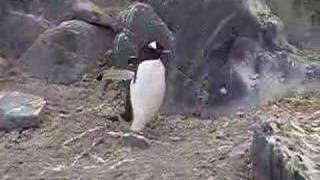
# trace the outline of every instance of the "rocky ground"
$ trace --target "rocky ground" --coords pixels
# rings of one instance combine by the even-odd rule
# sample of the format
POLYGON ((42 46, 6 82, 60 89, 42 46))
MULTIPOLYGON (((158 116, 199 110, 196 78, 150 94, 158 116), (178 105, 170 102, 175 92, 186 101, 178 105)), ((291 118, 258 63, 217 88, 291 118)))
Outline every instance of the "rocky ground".
POLYGON ((49 84, 44 81, 34 79, 17 72, 14 76, 1 78, 0 84, 1 90, 16 90, 21 92, 30 93, 43 97, 48 101, 40 128, 8 132, 1 132, 0 139, 0 173, 2 179, 129 179, 201 179, 220 180, 251 179, 250 147, 254 130, 261 125, 261 122, 270 119, 287 119, 291 120, 319 116, 320 104, 318 93, 310 93, 300 97, 282 98, 250 110, 204 120, 190 117, 175 116, 167 117, 160 117, 146 129, 145 135, 152 141, 150 147, 144 149, 125 145, 124 140, 111 132, 126 132, 130 124, 116 117, 122 106, 122 93, 110 86, 102 97, 97 89, 100 83, 90 75, 85 76, 81 82, 70 86, 56 85, 49 84))

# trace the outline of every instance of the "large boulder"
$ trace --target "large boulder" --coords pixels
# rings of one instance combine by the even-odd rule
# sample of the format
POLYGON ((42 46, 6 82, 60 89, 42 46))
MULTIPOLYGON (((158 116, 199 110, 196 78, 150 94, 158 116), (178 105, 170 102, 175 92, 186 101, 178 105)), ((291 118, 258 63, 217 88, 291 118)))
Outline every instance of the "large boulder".
POLYGON ((123 12, 123 19, 125 26, 123 32, 119 33, 114 43, 113 54, 114 66, 119 67, 126 67, 129 56, 134 55, 144 42, 151 40, 156 40, 173 50, 167 69, 167 80, 168 84, 166 100, 161 111, 167 113, 199 113, 204 116, 210 115, 219 106, 230 107, 243 100, 247 101, 246 97, 257 94, 255 90, 251 90, 251 85, 269 83, 283 77, 289 77, 290 68, 290 56, 291 48, 286 41, 283 34, 281 21, 273 15, 265 2, 261 0, 257 1, 252 0, 244 1, 232 0, 228 1, 212 0, 203 1, 183 0, 143 0, 130 6, 127 11, 123 12), (272 67, 268 73, 260 69, 263 65, 272 67), (261 78, 257 83, 254 77, 263 74, 268 78, 261 78), (276 76, 270 76, 273 72, 276 76))
POLYGON ((35 95, 26 94, 18 92, 0 92, 0 130, 6 130, 21 129, 35 127, 39 126, 43 114, 43 110, 46 104, 46 101, 40 97, 34 96, 35 95))
POLYGON ((95 26, 82 21, 73 20, 61 23, 59 26, 48 30, 41 34, 31 47, 26 51, 18 61, 18 63, 24 70, 37 77, 44 78, 55 83, 63 83, 67 84, 80 79, 81 75, 95 66, 99 58, 103 56, 106 51, 110 48, 115 34, 110 30, 95 26))
POLYGON ((303 122, 301 121, 287 121, 283 122, 275 121, 266 122, 261 127, 256 129, 253 137, 252 150, 251 149, 252 169, 254 180, 317 180, 320 176, 319 164, 320 152, 320 133, 319 129, 320 125, 319 117, 313 117, 303 122))
POLYGON ((118 20, 117 14, 128 6, 123 0, 110 2, 106 3, 102 1, 78 0, 67 1, 65 0, 47 1, 29 0, 30 1, 3 0, 0 5, 0 53, 15 57, 19 57, 26 49, 30 47, 37 36, 47 29, 59 24, 64 21, 73 20, 80 20, 99 26, 111 29, 114 31, 118 31, 122 28, 122 24, 118 20))
POLYGON ((112 28, 114 31, 118 31, 123 27, 117 27, 119 26, 118 19, 110 14, 105 13, 103 8, 88 0, 73 0, 71 6, 72 10, 69 15, 71 19, 72 18, 82 20, 90 23, 98 25, 112 28))
POLYGON ((44 31, 52 26, 50 22, 40 17, 30 14, 26 14, 22 12, 14 11, 10 11, 4 15, 0 19, 0 52, 8 56, 15 57, 19 57, 26 49, 30 47, 35 39, 44 31))

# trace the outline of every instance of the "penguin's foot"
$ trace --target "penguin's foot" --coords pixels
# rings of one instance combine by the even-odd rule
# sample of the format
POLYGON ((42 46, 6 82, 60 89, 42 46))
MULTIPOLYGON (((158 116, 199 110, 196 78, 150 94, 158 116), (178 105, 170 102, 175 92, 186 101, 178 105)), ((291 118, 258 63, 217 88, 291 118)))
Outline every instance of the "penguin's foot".
POLYGON ((138 131, 132 130, 130 127, 129 132, 130 133, 135 134, 143 136, 144 134, 142 131, 138 131))
POLYGON ((197 105, 196 109, 195 110, 192 115, 198 117, 200 117, 202 112, 202 105, 197 105))

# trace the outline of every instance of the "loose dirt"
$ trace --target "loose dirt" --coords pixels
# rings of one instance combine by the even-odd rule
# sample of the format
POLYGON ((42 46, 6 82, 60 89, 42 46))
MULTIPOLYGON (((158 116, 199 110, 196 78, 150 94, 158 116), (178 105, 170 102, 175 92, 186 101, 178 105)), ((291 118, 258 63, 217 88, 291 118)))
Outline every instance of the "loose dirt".
POLYGON ((225 180, 250 180, 250 163, 249 159, 251 138, 255 127, 259 125, 261 121, 269 118, 296 117, 296 113, 300 116, 308 116, 320 110, 320 103, 308 100, 301 101, 285 100, 267 104, 247 111, 205 120, 190 117, 176 116, 161 116, 146 128, 145 136, 153 140, 149 149, 132 148, 124 145, 122 139, 108 135, 108 132, 126 132, 130 124, 117 117, 122 107, 123 93, 116 87, 109 87, 102 97, 99 92, 99 82, 91 75, 86 76, 81 82, 68 86, 50 84, 42 80, 35 79, 20 73, 12 73, 7 77, 3 77, 0 81, 0 90, 9 90, 30 93, 44 97, 48 102, 42 121, 41 127, 22 131, 0 132, 0 179, 21 179, 25 180, 32 179, 83 179, 130 180, 134 179, 145 180, 225 180), (78 139, 65 143, 69 140, 80 135, 78 139))

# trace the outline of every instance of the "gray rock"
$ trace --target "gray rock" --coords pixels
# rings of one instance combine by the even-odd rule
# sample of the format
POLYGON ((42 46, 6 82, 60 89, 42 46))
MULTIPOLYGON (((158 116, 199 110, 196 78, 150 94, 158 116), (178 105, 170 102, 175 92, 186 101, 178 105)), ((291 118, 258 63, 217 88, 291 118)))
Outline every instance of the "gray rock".
MULTIPOLYGON (((320 21, 318 25, 311 28, 305 33, 303 39, 301 43, 302 47, 303 47, 307 49, 318 51, 320 51, 320 21)), ((320 12, 318 16, 319 20, 320 18, 320 12)))
POLYGON ((81 75, 95 66, 98 61, 111 46, 114 35, 110 30, 100 28, 82 21, 74 20, 61 23, 59 26, 48 30, 41 34, 35 42, 22 56, 18 61, 18 64, 25 70, 36 77, 48 79, 50 82, 57 83, 63 83, 68 84, 80 79, 81 75))
POLYGON ((109 69, 107 70, 106 70, 102 72, 103 76, 103 78, 102 80, 121 81, 127 81, 132 79, 134 75, 134 72, 129 70, 119 69, 109 69))
POLYGON ((59 24, 71 10, 71 3, 74 1, 64 0, 45 1, 33 0, 23 0, 19 1, 15 0, 2 0, 1 5, 0 3, 0 8, 1 10, 1 7, 5 8, 10 11, 15 11, 26 14, 32 14, 38 17, 42 17, 46 19, 55 24, 59 24))
POLYGON ((288 41, 302 48, 320 50, 320 40, 319 36, 320 32, 320 15, 319 11, 320 3, 318 0, 300 1, 292 0, 285 0, 281 1, 277 0, 267 0, 270 6, 274 13, 278 15, 284 22, 285 29, 288 39, 288 41))
POLYGON ((47 29, 53 25, 50 22, 40 17, 30 14, 26 14, 21 12, 15 11, 10 11, 0 19, 0 52, 1 52, 7 55, 15 57, 19 57, 26 49, 30 47, 35 39, 43 32, 47 29))
POLYGON ((320 80, 320 63, 313 62, 315 63, 312 63, 306 66, 304 70, 305 72, 305 81, 308 82, 319 82, 320 80))
POLYGON ((36 0, 20 1, 4 0, 0 5, 0 13, 5 12, 6 9, 16 11, 27 14, 32 14, 47 19, 54 24, 57 25, 63 21, 67 20, 76 19, 85 21, 91 23, 109 27, 111 26, 117 28, 116 23, 116 15, 122 10, 128 6, 125 0, 111 1, 112 2, 97 0, 62 0, 42 1, 36 0))
POLYGON ((118 30, 122 28, 117 26, 118 25, 117 18, 105 13, 102 8, 101 8, 92 2, 88 0, 76 0, 72 1, 72 15, 74 19, 82 20, 87 22, 90 23, 107 27, 111 28, 115 31, 120 31, 118 30))
POLYGON ((36 127, 40 125, 41 116, 46 103, 46 101, 40 97, 28 94, 24 94, 19 92, 0 92, 0 130, 7 130, 27 128, 36 127))
POLYGON ((146 149, 146 148, 150 147, 150 140, 149 140, 143 136, 136 134, 131 133, 127 133, 123 135, 123 141, 125 145, 130 147, 142 149, 146 149))
POLYGON ((320 176, 319 162, 320 146, 320 140, 319 121, 316 119, 311 120, 310 118, 304 122, 286 121, 288 122, 270 122, 264 123, 261 127, 256 129, 254 134, 251 152, 252 170, 254 179, 259 180, 317 180, 320 176))

